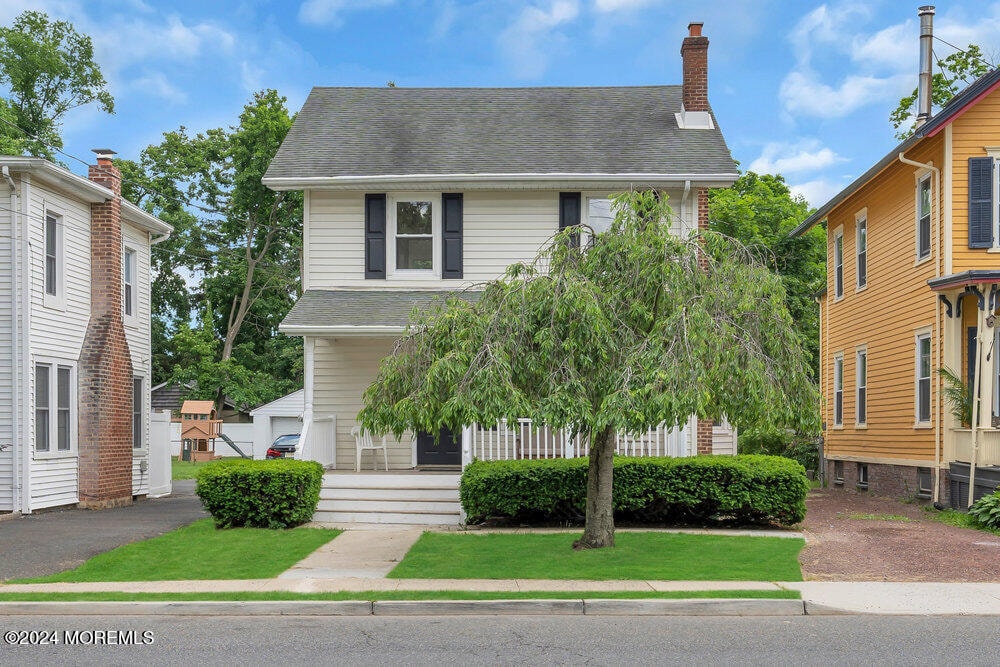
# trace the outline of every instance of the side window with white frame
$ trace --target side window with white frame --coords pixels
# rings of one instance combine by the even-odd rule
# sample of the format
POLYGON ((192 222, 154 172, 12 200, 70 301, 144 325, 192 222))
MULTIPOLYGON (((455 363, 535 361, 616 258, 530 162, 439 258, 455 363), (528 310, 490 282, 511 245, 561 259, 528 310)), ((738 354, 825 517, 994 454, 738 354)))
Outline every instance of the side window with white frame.
POLYGON ((843 266, 844 252, 843 231, 842 227, 834 231, 833 253, 834 275, 834 290, 835 298, 842 298, 844 294, 844 283, 843 266))
POLYGON ((75 369, 72 364, 55 362, 37 362, 35 366, 35 452, 40 453, 72 453, 75 449, 75 369))
POLYGON ((435 203, 435 197, 425 195, 416 197, 398 197, 393 199, 391 210, 390 235, 390 254, 393 273, 409 273, 418 272, 426 274, 433 274, 437 272, 437 245, 435 239, 439 237, 439 210, 435 203))
POLYGON ((856 215, 856 288, 859 290, 865 288, 867 284, 867 208, 856 215))
POLYGON ((867 426, 867 347, 859 347, 856 351, 856 425, 861 426, 867 426))
POLYGON ((843 366, 844 360, 843 353, 838 353, 834 355, 833 361, 834 411, 833 420, 834 426, 843 426, 843 366))
POLYGON ((145 399, 143 378, 136 375, 133 379, 132 434, 133 434, 133 449, 143 449, 145 446, 144 412, 145 399))
POLYGON ((932 200, 931 177, 929 173, 918 180, 917 191, 916 238, 916 255, 918 261, 928 258, 931 254, 931 222, 932 200))
POLYGON ((64 261, 64 236, 63 217, 47 210, 45 216, 43 233, 44 263, 43 270, 44 304, 49 307, 62 307, 64 303, 65 270, 64 261))
POLYGON ((137 316, 138 312, 138 298, 137 279, 138 275, 137 254, 136 250, 126 247, 123 254, 123 313, 126 318, 133 318, 137 316))
POLYGON ((916 333, 915 342, 915 420, 918 425, 928 425, 931 420, 931 335, 929 331, 921 331, 916 333))

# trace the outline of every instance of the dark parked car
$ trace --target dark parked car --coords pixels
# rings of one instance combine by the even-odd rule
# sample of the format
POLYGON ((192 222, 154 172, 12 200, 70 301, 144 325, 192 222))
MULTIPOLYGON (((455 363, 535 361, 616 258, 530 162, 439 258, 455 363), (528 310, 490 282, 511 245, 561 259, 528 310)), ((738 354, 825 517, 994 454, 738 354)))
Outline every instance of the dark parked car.
POLYGON ((277 437, 272 444, 266 451, 266 459, 270 459, 290 457, 295 453, 300 438, 300 434, 285 434, 277 437))

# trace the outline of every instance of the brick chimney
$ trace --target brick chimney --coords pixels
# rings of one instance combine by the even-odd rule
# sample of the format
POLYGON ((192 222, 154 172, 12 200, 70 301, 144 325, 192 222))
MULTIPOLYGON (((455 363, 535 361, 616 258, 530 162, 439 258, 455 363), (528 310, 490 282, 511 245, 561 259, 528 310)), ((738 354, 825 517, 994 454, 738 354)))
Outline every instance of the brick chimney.
POLYGON ((709 111, 708 94, 708 50, 709 42, 708 38, 702 35, 703 23, 695 22, 689 24, 689 35, 682 41, 681 52, 683 65, 682 100, 684 110, 688 112, 697 111, 709 111))
POLYGON ((98 509, 132 504, 132 364, 122 318, 122 267, 123 235, 121 211, 121 174, 112 162, 113 151, 97 148, 97 164, 89 167, 89 179, 113 192, 114 197, 91 206, 91 315, 80 356, 79 371, 79 502, 80 507, 98 509))

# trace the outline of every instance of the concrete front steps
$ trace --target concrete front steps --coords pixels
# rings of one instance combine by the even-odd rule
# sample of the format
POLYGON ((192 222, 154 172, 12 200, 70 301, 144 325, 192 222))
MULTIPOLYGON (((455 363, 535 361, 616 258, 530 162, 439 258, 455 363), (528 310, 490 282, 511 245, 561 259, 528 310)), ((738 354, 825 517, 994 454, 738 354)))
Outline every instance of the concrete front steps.
POLYGON ((332 472, 324 474, 319 504, 313 520, 319 522, 342 524, 356 523, 381 524, 459 525, 462 520, 458 489, 460 473, 448 473, 400 471, 399 473, 340 473, 332 472))

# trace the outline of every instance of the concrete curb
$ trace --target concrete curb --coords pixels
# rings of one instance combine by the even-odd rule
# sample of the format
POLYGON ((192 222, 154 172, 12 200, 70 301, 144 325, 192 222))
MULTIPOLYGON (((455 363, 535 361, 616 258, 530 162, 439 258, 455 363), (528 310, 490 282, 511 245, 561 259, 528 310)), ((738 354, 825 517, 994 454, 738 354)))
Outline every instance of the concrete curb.
POLYGON ((269 616, 297 615, 308 616, 421 616, 466 615, 575 615, 748 616, 800 616, 806 613, 803 600, 756 599, 683 599, 673 600, 559 599, 555 600, 481 600, 379 601, 242 601, 94 602, 0 602, 0 615, 104 615, 269 616))

